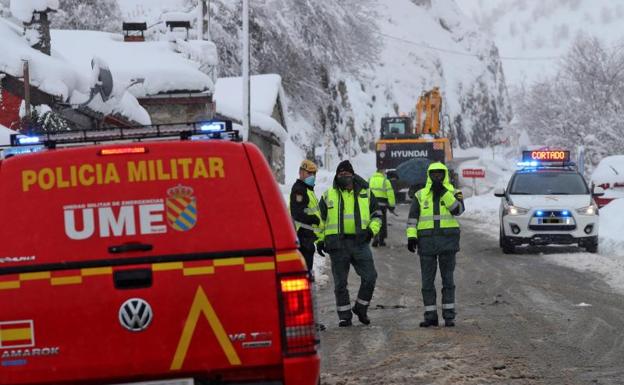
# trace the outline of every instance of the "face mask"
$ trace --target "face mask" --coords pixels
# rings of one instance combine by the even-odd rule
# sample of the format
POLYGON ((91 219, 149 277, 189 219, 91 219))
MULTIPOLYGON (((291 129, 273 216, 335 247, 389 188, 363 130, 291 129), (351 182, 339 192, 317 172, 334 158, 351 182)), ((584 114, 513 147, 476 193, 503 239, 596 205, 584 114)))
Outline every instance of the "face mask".
POLYGON ((315 177, 316 176, 312 175, 304 179, 304 183, 309 186, 313 187, 315 184, 315 177))
POLYGON ((338 176, 336 180, 339 187, 345 189, 343 188, 348 188, 353 182, 353 176, 338 176))
POLYGON ((432 184, 432 190, 435 192, 441 192, 444 187, 442 182, 440 181, 436 181, 434 180, 432 184))

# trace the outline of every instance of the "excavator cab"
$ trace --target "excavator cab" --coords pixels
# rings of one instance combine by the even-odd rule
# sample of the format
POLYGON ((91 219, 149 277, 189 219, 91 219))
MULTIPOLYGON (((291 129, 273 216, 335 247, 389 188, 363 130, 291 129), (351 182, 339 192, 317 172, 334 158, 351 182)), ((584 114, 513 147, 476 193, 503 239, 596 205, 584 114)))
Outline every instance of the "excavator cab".
MULTIPOLYGON (((408 197, 412 197, 414 189, 419 188, 413 182, 401 177, 399 166, 415 158, 424 158, 430 161, 441 161, 450 166, 453 158, 451 143, 449 139, 441 128, 442 97, 438 86, 430 90, 422 93, 417 102, 414 119, 407 116, 383 117, 381 121, 380 138, 376 143, 376 164, 378 169, 386 171, 387 175, 395 177, 393 185, 398 200, 401 201, 408 197)), ((454 171, 449 167, 452 181, 456 179, 454 171)))
POLYGON ((398 117, 383 117, 381 120, 381 139, 395 139, 409 137, 413 137, 414 135, 412 125, 412 121, 410 117, 404 116, 398 117))

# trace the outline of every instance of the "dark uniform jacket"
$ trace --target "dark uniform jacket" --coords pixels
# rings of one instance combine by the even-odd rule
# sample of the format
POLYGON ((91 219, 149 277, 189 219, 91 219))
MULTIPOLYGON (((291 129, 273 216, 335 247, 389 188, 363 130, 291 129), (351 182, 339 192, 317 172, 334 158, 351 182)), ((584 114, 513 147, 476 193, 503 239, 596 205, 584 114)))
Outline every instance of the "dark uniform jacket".
MULTIPOLYGON (((313 225, 318 225, 320 221, 317 216, 305 213, 305 209, 308 208, 309 200, 307 190, 313 190, 313 186, 312 188, 299 179, 297 179, 292 188, 290 196, 290 209, 293 220, 302 223, 312 226, 313 225)), ((297 235, 300 241, 305 240, 316 240, 316 234, 311 230, 300 227, 297 233, 297 235)))

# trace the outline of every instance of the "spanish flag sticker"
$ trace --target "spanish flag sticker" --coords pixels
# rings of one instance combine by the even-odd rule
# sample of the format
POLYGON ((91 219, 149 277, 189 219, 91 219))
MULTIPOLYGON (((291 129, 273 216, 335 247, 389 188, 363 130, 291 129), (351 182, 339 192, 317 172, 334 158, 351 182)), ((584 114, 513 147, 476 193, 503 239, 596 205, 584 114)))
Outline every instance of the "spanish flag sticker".
POLYGON ((35 342, 34 337, 34 329, 32 320, 23 320, 21 321, 12 321, 0 322, 0 349, 10 348, 27 347, 34 346, 35 342))

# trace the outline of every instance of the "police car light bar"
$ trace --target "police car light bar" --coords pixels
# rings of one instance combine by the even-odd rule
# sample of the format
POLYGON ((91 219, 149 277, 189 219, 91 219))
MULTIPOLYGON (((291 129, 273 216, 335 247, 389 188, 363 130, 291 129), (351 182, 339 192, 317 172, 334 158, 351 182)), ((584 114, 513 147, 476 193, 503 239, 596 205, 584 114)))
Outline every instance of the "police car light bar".
POLYGON ((523 151, 522 162, 537 162, 541 163, 554 162, 563 162, 565 163, 570 161, 570 151, 558 150, 535 150, 531 151, 523 151))
POLYGON ((21 134, 11 134, 10 139, 11 147, 31 146, 35 144, 43 145, 48 148, 53 148, 58 144, 96 143, 114 141, 138 141, 157 138, 178 137, 183 140, 194 139, 198 137, 205 139, 219 139, 237 141, 241 141, 238 130, 232 130, 232 122, 228 120, 217 121, 191 122, 125 127, 127 128, 112 127, 83 130, 73 130, 53 132, 32 132, 27 135, 21 134))

